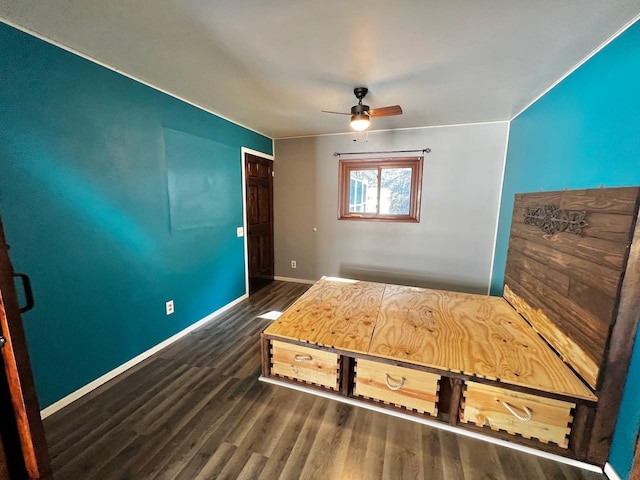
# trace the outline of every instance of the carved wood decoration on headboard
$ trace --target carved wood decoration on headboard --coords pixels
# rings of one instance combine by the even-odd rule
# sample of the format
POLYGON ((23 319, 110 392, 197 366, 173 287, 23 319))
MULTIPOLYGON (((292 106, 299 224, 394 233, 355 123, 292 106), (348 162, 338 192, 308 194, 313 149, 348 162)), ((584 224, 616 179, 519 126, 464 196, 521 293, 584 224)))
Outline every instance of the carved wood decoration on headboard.
POLYGON ((550 205, 548 204, 541 207, 526 207, 524 222, 527 225, 534 225, 541 229, 548 234, 553 234, 561 232, 575 233, 582 236, 583 228, 588 225, 585 219, 586 211, 561 209, 558 205, 550 205))
POLYGON ((610 332, 617 315, 620 289, 627 263, 628 253, 636 222, 639 188, 617 188, 519 194, 515 199, 505 279, 504 296, 585 380, 594 389, 598 388, 600 370, 607 351, 610 332), (531 221, 531 212, 544 212, 544 205, 553 205, 560 210, 578 212, 570 217, 577 222, 571 230, 575 230, 579 225, 579 235, 560 229, 555 233, 547 233, 539 227, 545 221, 531 221))

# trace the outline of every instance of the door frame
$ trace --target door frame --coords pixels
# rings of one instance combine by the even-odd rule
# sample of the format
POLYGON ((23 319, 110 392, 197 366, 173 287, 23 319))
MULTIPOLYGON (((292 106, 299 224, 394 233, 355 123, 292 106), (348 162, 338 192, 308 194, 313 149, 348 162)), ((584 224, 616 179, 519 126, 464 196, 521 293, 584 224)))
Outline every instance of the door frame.
POLYGON ((634 458, 632 468, 630 475, 630 480, 640 480, 640 434, 637 438, 634 454, 634 458))
MULTIPOLYGON (((51 464, 42 422, 26 341, 22 317, 22 313, 33 306, 31 294, 27 293, 27 306, 21 308, 18 303, 18 297, 14 280, 16 275, 9 254, 9 247, 7 243, 1 219, 0 221, 0 331, 6 342, 0 354, 3 360, 0 365, 7 380, 7 394, 13 406, 16 434, 10 436, 9 440, 19 447, 22 458, 15 457, 25 470, 27 479, 52 479, 51 464)), ((30 291, 27 281, 28 277, 23 277, 25 291, 30 291)), ((9 450, 4 453, 9 456, 9 450)))
POLYGON ((275 156, 261 152, 242 146, 241 149, 241 166, 242 200, 243 226, 244 258, 245 291, 245 296, 249 296, 249 281, 248 258, 248 253, 247 220, 246 214, 247 210, 246 195, 246 154, 249 154, 269 160, 274 161, 275 156))

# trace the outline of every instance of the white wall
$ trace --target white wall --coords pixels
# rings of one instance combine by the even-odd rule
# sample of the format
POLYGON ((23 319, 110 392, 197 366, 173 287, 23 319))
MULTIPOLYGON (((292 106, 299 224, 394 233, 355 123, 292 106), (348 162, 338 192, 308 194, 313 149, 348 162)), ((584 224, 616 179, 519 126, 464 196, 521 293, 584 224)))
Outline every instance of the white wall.
POLYGON ((352 135, 336 135, 276 140, 274 192, 275 220, 275 272, 277 276, 314 280, 327 275, 482 293, 486 293, 489 283, 508 126, 507 121, 487 124, 371 132, 366 143, 361 139, 354 143, 352 135), (332 154, 338 152, 420 149, 430 147, 432 152, 425 155, 420 223, 396 223, 337 220, 337 204, 338 158, 332 154), (297 260, 297 269, 290 269, 290 260, 297 260))

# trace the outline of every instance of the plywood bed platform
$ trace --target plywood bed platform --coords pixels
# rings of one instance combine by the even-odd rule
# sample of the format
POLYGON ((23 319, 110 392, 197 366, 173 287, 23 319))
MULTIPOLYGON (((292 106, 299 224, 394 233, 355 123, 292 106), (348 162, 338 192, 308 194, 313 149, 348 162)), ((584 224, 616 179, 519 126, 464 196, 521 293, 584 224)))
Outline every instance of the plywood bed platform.
POLYGON ((322 278, 262 333, 262 377, 298 386, 365 405, 446 424, 459 430, 484 435, 600 466, 606 462, 640 312, 640 229, 636 225, 640 192, 638 187, 526 194, 516 196, 507 267, 504 298, 335 278, 322 278), (598 278, 584 278, 597 272, 598 278))
POLYGON ((597 398, 548 345, 503 298, 326 277, 319 281, 274 323, 264 331, 266 335, 374 358, 403 362, 430 368, 434 370, 458 373, 465 377, 483 378, 545 392, 568 398, 579 398, 595 402, 597 398))

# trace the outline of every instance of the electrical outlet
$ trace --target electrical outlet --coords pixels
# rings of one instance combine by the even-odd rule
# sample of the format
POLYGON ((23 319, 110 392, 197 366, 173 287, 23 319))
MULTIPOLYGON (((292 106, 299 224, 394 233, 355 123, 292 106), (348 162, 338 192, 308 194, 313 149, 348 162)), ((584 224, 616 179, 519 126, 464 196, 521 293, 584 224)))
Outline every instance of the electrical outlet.
POLYGON ((172 300, 170 300, 166 302, 166 315, 170 315, 174 313, 174 301, 172 300))
POLYGON ((237 237, 243 237, 244 235, 244 228, 242 227, 237 227, 237 237))
POLYGON ((297 264, 295 260, 291 260, 291 267, 292 269, 296 269, 297 268, 297 264))

